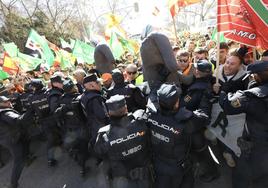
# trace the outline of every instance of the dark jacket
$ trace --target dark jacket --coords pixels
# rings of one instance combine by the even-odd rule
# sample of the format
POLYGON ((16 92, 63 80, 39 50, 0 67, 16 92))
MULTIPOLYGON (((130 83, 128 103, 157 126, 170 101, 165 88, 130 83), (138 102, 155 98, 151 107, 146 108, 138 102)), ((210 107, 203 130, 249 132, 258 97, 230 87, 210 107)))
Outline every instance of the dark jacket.
POLYGON ((16 143, 22 135, 25 135, 26 129, 25 131, 26 126, 25 125, 30 121, 32 121, 32 112, 30 111, 22 115, 21 115, 16 111, 10 108, 1 108, 0 111, 0 144, 7 146, 12 143, 16 143))
POLYGON ((94 144, 96 139, 98 130, 102 127, 109 124, 109 119, 107 107, 106 107, 104 98, 101 96, 100 92, 96 91, 87 91, 82 95, 81 100, 81 104, 84 114, 85 115, 87 120, 87 124, 90 130, 91 134, 91 143, 94 144))
POLYGON ((199 109, 203 112, 208 116, 210 117, 212 105, 211 100, 213 96, 212 94, 211 77, 207 77, 209 78, 197 78, 193 84, 188 88, 187 93, 183 97, 180 105, 191 111, 194 111, 199 109))
POLYGON ((124 95, 126 100, 127 107, 129 112, 134 112, 139 109, 145 109, 146 107, 146 98, 143 94, 139 88, 132 84, 120 83, 122 84, 115 84, 114 87, 110 88, 108 91, 108 98, 117 94, 120 95, 124 95))
POLYGON ((151 135, 151 139, 153 155, 153 161, 157 173, 160 173, 173 176, 182 167, 183 163, 189 159, 190 146, 190 139, 191 135, 195 130, 204 127, 205 123, 208 118, 204 113, 196 112, 192 112, 182 107, 179 111, 169 111, 161 109, 156 113, 152 113, 148 118, 148 125, 150 129, 151 135))
MULTIPOLYGON (((144 120, 142 119, 136 118, 131 114, 121 117, 111 117, 111 124, 107 126, 102 128, 98 131, 98 135, 96 143, 95 148, 96 153, 107 158, 110 163, 110 169, 113 177, 117 176, 121 176, 128 177, 128 173, 133 169, 147 166, 150 160, 148 143, 149 145, 149 139, 148 129, 144 120)), ((137 111, 139 118, 143 114, 143 110, 137 111)))
POLYGON ((228 93, 222 92, 220 96, 220 104, 224 110, 226 114, 230 114, 230 115, 242 113, 246 113, 246 123, 247 129, 244 130, 244 136, 248 137, 253 142, 260 143, 264 143, 268 144, 268 87, 268 83, 260 85, 251 89, 242 91, 238 91, 235 93, 228 93))

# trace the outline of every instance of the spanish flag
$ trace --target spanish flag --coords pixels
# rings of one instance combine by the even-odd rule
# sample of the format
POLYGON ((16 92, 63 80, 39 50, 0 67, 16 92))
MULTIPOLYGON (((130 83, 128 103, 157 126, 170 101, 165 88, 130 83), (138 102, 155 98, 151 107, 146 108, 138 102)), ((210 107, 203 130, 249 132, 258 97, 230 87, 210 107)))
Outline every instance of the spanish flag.
POLYGON ((168 4, 170 11, 172 17, 174 17, 178 11, 180 7, 184 7, 192 4, 198 3, 202 0, 168 0, 168 4))
POLYGON ((19 70, 19 68, 15 62, 11 59, 11 56, 10 58, 6 52, 4 55, 4 61, 3 65, 2 70, 8 73, 9 74, 17 74, 19 70))

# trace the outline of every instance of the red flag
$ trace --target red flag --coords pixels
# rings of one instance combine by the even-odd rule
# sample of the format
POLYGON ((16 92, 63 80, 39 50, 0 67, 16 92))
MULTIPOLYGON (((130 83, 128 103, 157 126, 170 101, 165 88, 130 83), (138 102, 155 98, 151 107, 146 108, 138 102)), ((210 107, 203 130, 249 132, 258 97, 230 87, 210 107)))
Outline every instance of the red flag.
POLYGON ((168 4, 170 11, 172 17, 174 17, 178 11, 180 7, 184 7, 192 4, 198 3, 202 0, 169 0, 168 3, 168 4))
POLYGON ((257 34, 257 36, 256 40, 257 46, 260 46, 264 48, 264 49, 268 49, 268 4, 268 0, 241 0, 241 2, 245 8, 249 16, 249 18, 253 25, 257 34))
MULTIPOLYGON (((261 47, 266 49, 268 48, 268 44, 265 40, 267 34, 263 32, 268 29, 267 25, 260 30, 258 25, 266 21, 261 21, 258 12, 250 11, 249 7, 245 6, 250 2, 255 5, 262 2, 259 0, 218 0, 218 13, 217 20, 218 18, 218 23, 217 27, 219 32, 225 32, 225 37, 238 42, 244 44, 254 47, 261 47)), ((264 19, 268 13, 266 8, 266 14, 263 15, 264 19)), ((263 2, 268 0, 262 0, 263 2)), ((259 8, 257 6, 257 11, 259 8)), ((265 12, 265 10, 262 11, 265 12)))

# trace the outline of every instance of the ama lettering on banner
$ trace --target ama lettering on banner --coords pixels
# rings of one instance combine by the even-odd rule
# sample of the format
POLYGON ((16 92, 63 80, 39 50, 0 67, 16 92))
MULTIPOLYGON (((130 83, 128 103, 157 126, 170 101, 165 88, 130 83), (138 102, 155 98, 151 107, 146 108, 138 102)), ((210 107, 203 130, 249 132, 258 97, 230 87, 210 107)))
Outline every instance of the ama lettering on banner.
POLYGON ((218 13, 217 17, 218 21, 218 32, 224 32, 226 38, 254 47, 261 47, 267 50, 268 46, 268 36, 267 32, 268 27, 267 22, 267 17, 268 13, 267 8, 268 0, 218 0, 218 13))

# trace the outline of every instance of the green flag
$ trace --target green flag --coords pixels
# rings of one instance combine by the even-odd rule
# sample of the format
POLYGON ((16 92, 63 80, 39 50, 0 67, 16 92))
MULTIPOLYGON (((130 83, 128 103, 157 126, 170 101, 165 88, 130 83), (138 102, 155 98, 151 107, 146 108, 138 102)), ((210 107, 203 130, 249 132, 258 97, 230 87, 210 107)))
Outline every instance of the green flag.
POLYGON ((0 80, 4 80, 8 78, 9 78, 9 74, 5 72, 2 70, 0 70, 0 80))
POLYGON ((71 45, 72 44, 70 44, 64 40, 64 39, 60 37, 61 48, 72 48, 71 45))
POLYGON ((52 66, 54 62, 54 55, 49 46, 45 37, 41 36, 33 29, 32 28, 29 35, 25 46, 30 49, 35 51, 36 50, 41 54, 41 58, 44 59, 49 66, 52 66))
POLYGON ((63 70, 66 70, 68 68, 74 68, 75 58, 76 57, 72 56, 74 55, 64 50, 60 49, 59 52, 61 58, 61 62, 60 65, 63 70))
POLYGON ((83 42, 79 40, 76 40, 75 43, 73 50, 73 54, 77 59, 78 62, 81 62, 91 64, 94 62, 94 47, 90 46, 90 45, 83 42))
POLYGON ((18 51, 18 48, 14 42, 10 42, 12 43, 7 43, 3 44, 3 46, 5 50, 8 54, 10 57, 16 57, 18 53, 19 49, 18 51))
POLYGON ((36 69, 37 66, 43 62, 43 60, 38 58, 33 57, 29 55, 18 52, 18 57, 14 57, 13 60, 17 62, 20 68, 25 71, 30 71, 36 69))
MULTIPOLYGON (((217 28, 214 28, 211 38, 212 40, 217 42, 218 41, 217 36, 217 28)), ((227 42, 226 38, 225 38, 223 33, 220 33, 220 37, 219 42, 227 42)))
POLYGON ((70 45, 73 50, 76 40, 72 39, 70 39, 70 45))
POLYGON ((120 57, 124 54, 124 50, 122 45, 119 41, 115 32, 113 32, 111 33, 110 42, 110 47, 112 51, 114 56, 116 59, 120 59, 120 57))
POLYGON ((129 41, 120 35, 121 34, 116 33, 117 38, 122 45, 124 49, 128 51, 132 54, 134 55, 135 53, 134 47, 132 45, 129 41))

